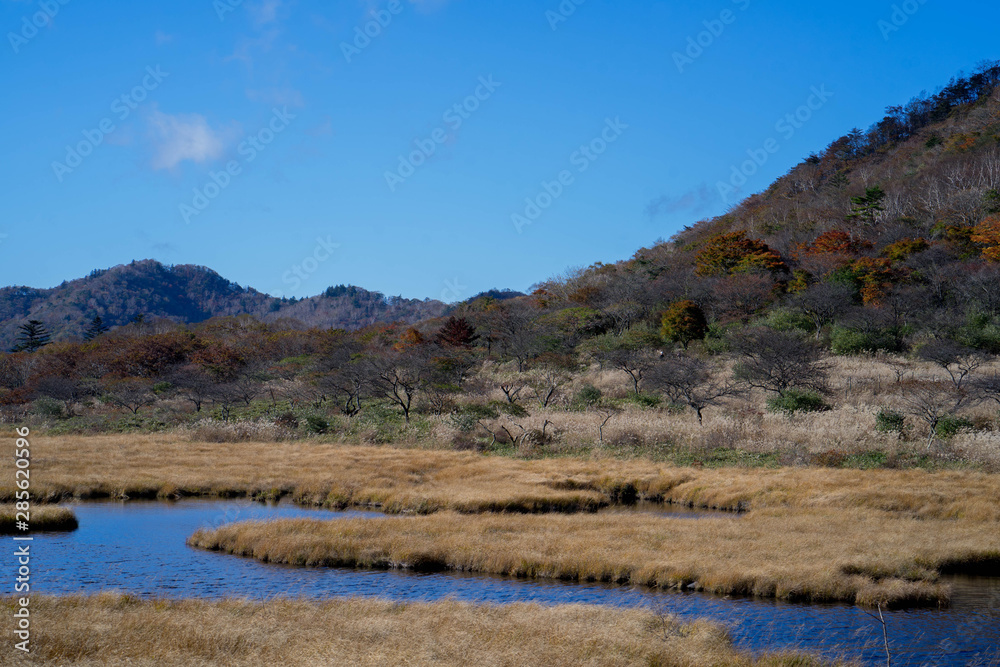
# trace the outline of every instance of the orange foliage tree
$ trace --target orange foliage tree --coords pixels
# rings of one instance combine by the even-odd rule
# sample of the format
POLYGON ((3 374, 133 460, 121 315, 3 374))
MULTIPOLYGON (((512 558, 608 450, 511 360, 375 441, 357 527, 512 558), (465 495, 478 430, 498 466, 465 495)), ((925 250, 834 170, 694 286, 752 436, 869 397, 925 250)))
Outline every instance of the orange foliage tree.
POLYGON ((748 238, 745 231, 740 231, 717 236, 708 241, 695 258, 696 272, 701 276, 710 276, 731 275, 761 271, 776 273, 787 271, 787 267, 779 254, 762 241, 748 238))
POLYGON ((912 255, 926 250, 930 247, 930 243, 926 239, 920 238, 905 238, 888 246, 882 250, 881 255, 893 261, 904 261, 912 255))
POLYGON ((987 218, 974 229, 971 238, 973 242, 986 246, 982 251, 983 257, 992 262, 1000 262, 1000 216, 995 215, 987 218))

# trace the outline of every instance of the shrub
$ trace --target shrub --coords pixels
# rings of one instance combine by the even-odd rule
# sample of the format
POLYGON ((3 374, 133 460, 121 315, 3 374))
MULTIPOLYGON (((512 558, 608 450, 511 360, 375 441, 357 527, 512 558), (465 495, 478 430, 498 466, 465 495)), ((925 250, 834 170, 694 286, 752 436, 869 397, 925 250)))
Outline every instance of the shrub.
POLYGON ((969 420, 964 418, 951 416, 944 416, 937 424, 935 430, 936 435, 942 439, 948 439, 960 433, 960 432, 974 428, 974 424, 969 420))
POLYGON ((577 403, 586 406, 592 406, 598 402, 603 397, 603 392, 599 389, 591 384, 585 384, 577 393, 575 399, 577 403))
POLYGON ((500 413, 497 406, 492 404, 483 405, 477 404, 464 405, 449 416, 449 420, 450 424, 460 431, 466 433, 474 431, 479 421, 486 419, 495 419, 499 417, 500 413))
POLYGON ((880 351, 891 353, 899 353, 904 351, 902 332, 893 328, 868 331, 862 331, 840 327, 835 327, 832 332, 831 339, 831 349, 835 354, 846 355, 870 354, 880 351))
POLYGON ((632 394, 626 399, 644 409, 658 407, 662 401, 661 397, 653 395, 643 394, 636 395, 632 394))
POLYGON ((64 413, 64 408, 62 402, 50 397, 42 397, 35 400, 32 404, 32 412, 39 416, 58 419, 63 417, 64 413))
POLYGON ((293 412, 287 411, 275 418, 275 424, 279 426, 291 429, 295 429, 299 427, 299 420, 293 412))
POLYGON ((876 431, 883 433, 894 433, 903 434, 905 426, 905 416, 899 413, 890 410, 882 409, 876 415, 876 431))
POLYGON ((791 389, 767 401, 767 407, 770 412, 784 412, 791 414, 798 412, 815 412, 828 410, 831 408, 818 393, 791 389))
POLYGON ((802 331, 810 333, 815 331, 815 325, 813 321, 803 313, 787 309, 778 308, 769 312, 767 315, 759 324, 775 330, 784 332, 795 331, 802 331))
POLYGON ((328 432, 330 425, 327 419, 317 416, 308 416, 306 419, 305 430, 310 433, 317 434, 324 434, 328 432))
POLYGON ((512 417, 521 418, 528 417, 530 414, 526 408, 517 403, 511 403, 507 401, 491 401, 489 405, 496 409, 501 413, 505 414, 512 417))

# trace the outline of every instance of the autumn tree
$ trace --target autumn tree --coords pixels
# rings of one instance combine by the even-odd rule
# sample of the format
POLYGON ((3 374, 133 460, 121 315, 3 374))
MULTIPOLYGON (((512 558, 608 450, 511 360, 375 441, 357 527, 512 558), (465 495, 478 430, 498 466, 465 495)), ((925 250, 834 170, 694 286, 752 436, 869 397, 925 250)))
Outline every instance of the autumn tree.
POLYGON ((695 258, 696 271, 699 276, 716 276, 755 272, 766 272, 775 273, 787 271, 787 267, 779 254, 762 241, 750 239, 745 231, 739 231, 717 236, 709 240, 695 258))
POLYGON ((975 243, 985 246, 982 250, 982 254, 983 258, 991 262, 1000 262, 1000 215, 994 215, 987 218, 974 228, 971 240, 975 243))
POLYGON ((443 346, 468 349, 472 347, 478 338, 474 326, 464 317, 460 318, 450 317, 435 336, 437 342, 443 346))
POLYGON ((686 349, 692 341, 704 339, 709 327, 704 313, 696 303, 690 300, 682 300, 674 303, 664 312, 661 318, 661 336, 665 341, 679 343, 686 349))

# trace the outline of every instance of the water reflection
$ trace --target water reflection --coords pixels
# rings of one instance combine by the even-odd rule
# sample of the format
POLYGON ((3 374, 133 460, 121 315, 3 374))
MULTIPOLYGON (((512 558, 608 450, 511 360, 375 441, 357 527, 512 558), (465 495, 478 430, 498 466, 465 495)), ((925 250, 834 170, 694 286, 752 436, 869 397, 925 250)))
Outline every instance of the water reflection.
MULTIPOLYGON (((830 657, 846 656, 871 664, 884 664, 881 628, 861 610, 845 605, 807 605, 738 598, 729 599, 694 593, 673 593, 595 584, 521 580, 487 576, 368 571, 280 566, 188 548, 184 540, 197 529, 243 520, 267 520, 292 517, 339 518, 382 515, 363 512, 335 513, 286 505, 269 506, 241 501, 201 501, 169 503, 87 503, 74 506, 81 525, 74 533, 37 535, 34 542, 35 591, 51 594, 89 593, 112 589, 147 596, 266 599, 277 596, 307 597, 374 596, 411 601, 429 601, 447 598, 488 603, 533 602, 544 604, 583 603, 634 607, 649 606, 683 618, 705 617, 727 625, 738 645, 749 650, 799 648, 820 652, 830 657)), ((956 593, 953 607, 947 610, 905 610, 886 613, 895 665, 967 665, 1000 660, 1000 582, 996 579, 954 578, 956 593)), ((12 582, 12 559, 3 559, 4 577, 12 582)))

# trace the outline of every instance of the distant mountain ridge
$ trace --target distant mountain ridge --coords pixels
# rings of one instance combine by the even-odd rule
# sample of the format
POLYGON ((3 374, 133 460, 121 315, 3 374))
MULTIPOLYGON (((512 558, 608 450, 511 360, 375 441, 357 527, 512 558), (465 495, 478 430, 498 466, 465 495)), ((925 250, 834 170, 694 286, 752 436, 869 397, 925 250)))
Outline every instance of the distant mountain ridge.
POLYGON ((262 320, 295 319, 310 327, 355 329, 381 322, 414 322, 442 315, 449 307, 441 301, 394 298, 353 286, 334 286, 321 295, 299 300, 277 298, 227 280, 209 268, 195 265, 166 265, 154 260, 143 260, 92 272, 87 277, 65 282, 55 288, 41 289, 18 286, 0 288, 0 348, 7 349, 14 344, 18 327, 30 318, 42 321, 56 340, 81 337, 93 318, 98 315, 109 327, 125 325, 140 315, 193 324, 221 316, 250 315, 262 320))

